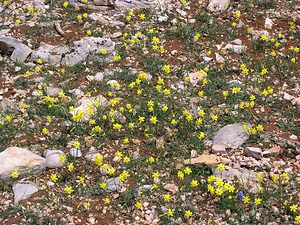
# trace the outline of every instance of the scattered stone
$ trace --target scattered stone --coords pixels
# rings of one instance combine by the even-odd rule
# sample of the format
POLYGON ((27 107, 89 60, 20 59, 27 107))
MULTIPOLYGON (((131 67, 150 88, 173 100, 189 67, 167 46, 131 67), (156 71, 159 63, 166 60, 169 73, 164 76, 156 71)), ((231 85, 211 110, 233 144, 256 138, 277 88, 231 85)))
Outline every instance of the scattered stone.
POLYGON ((190 81, 193 86, 196 86, 197 83, 202 80, 207 76, 207 73, 201 70, 202 71, 197 71, 189 74, 190 81))
POLYGON ((159 23, 166 22, 168 20, 168 16, 166 15, 162 16, 160 16, 158 17, 158 21, 159 23))
POLYGON ((26 149, 17 147, 10 147, 1 152, 0 155, 0 178, 4 180, 6 180, 10 178, 12 172, 17 171, 20 175, 24 175, 28 173, 34 174, 39 173, 45 169, 45 159, 42 157, 26 149))
POLYGON ((51 97, 55 97, 58 96, 59 92, 62 91, 60 88, 53 87, 47 86, 46 88, 45 86, 45 91, 47 95, 51 97))
POLYGON ((59 168, 64 166, 64 164, 61 160, 61 157, 66 157, 66 155, 60 150, 46 150, 44 153, 44 154, 46 158, 46 167, 51 168, 59 168))
POLYGON ((226 149, 227 148, 231 148, 236 149, 238 148, 248 140, 249 136, 249 135, 243 128, 242 124, 240 123, 236 123, 234 124, 226 125, 225 127, 221 128, 218 132, 213 138, 213 146, 216 145, 224 145, 226 149))
POLYGON ((173 193, 174 194, 176 194, 179 190, 179 188, 174 184, 169 184, 171 183, 167 184, 164 186, 164 189, 173 193))
POLYGON ((275 155, 275 156, 280 154, 282 151, 281 147, 279 146, 275 146, 267 150, 262 152, 263 157, 264 156, 275 155))
POLYGON ((69 154, 70 152, 70 155, 76 158, 78 158, 82 157, 82 153, 80 149, 76 148, 71 148, 69 154))
POLYGON ((96 72, 95 79, 97 81, 102 81, 104 77, 104 73, 102 72, 98 72, 97 74, 96 72))
POLYGON ((11 60, 15 62, 19 62, 23 63, 28 57, 32 52, 32 50, 27 46, 20 41, 12 37, 0 37, 0 53, 3 54, 11 54, 11 60))
POLYGON ((118 179, 120 178, 115 177, 117 178, 110 178, 105 181, 107 185, 107 191, 109 192, 120 191, 122 188, 122 184, 120 180, 118 179))
POLYGON ((209 11, 213 12, 217 12, 224 11, 228 8, 230 1, 231 0, 210 0, 208 5, 207 8, 209 11))
POLYGON ((197 157, 197 151, 196 150, 192 150, 191 153, 191 158, 193 158, 197 157))
POLYGON ((298 141, 298 137, 296 135, 292 134, 289 138, 292 140, 296 141, 297 139, 298 141))
POLYGON ((290 101, 294 99, 295 97, 291 95, 286 92, 285 91, 283 98, 286 100, 290 101))
POLYGON ((33 194, 39 191, 39 188, 35 183, 31 182, 17 182, 19 183, 15 183, 12 188, 13 190, 14 196, 14 200, 15 204, 19 203, 22 200, 26 199, 32 195, 33 194))
POLYGON ((215 52, 216 60, 217 62, 222 64, 226 62, 225 61, 224 56, 223 58, 220 54, 216 53, 215 52))
POLYGON ((84 97, 79 100, 78 103, 79 106, 77 107, 71 112, 70 113, 74 116, 78 115, 78 112, 84 112, 83 116, 79 119, 81 120, 79 121, 86 122, 90 119, 91 115, 87 113, 90 109, 95 110, 97 109, 97 106, 101 107, 105 107, 109 105, 109 102, 103 96, 99 95, 100 96, 92 97, 84 97))
POLYGON ((270 29, 272 29, 273 23, 273 22, 270 18, 266 18, 265 21, 265 28, 270 29))
POLYGON ((256 159, 261 159, 262 157, 262 152, 261 148, 255 147, 246 147, 245 150, 245 155, 249 157, 252 157, 256 159))

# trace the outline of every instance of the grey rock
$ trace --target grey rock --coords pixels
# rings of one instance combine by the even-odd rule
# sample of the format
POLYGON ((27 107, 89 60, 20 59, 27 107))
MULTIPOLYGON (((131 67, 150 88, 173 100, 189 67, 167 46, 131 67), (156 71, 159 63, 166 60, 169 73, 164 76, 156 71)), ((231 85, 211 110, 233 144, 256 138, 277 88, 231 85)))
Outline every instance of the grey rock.
POLYGON ((100 53, 99 49, 106 49, 109 56, 112 52, 113 52, 115 44, 115 43, 111 41, 112 40, 107 38, 93 37, 84 37, 84 38, 78 41, 74 42, 75 47, 68 52, 62 60, 63 65, 64 64, 68 64, 69 66, 73 66, 84 61, 88 59, 96 59, 102 57, 103 59, 103 57, 100 53))
POLYGON ((257 173, 253 171, 241 168, 233 169, 234 168, 230 168, 222 171, 220 171, 216 169, 213 170, 213 174, 217 177, 224 179, 228 181, 232 181, 237 180, 239 181, 241 185, 243 185, 248 188, 253 193, 257 192, 257 181, 258 183, 257 173))
POLYGON ((262 149, 257 147, 246 147, 245 150, 245 155, 249 157, 252 157, 256 159, 261 159, 262 157, 262 149))
POLYGON ((0 178, 4 180, 8 180, 10 177, 12 172, 17 170, 19 174, 22 175, 29 174, 27 173, 35 174, 39 173, 45 169, 45 159, 42 157, 26 149, 17 147, 10 147, 1 152, 0 155, 0 178))
POLYGON ((47 44, 43 44, 45 45, 42 45, 36 50, 32 52, 31 57, 30 59, 34 61, 40 58, 41 59, 44 61, 48 62, 50 65, 54 65, 59 64, 61 60, 63 55, 67 53, 69 51, 69 47, 64 45, 60 46, 55 46, 47 44))
POLYGON ((225 47, 226 50, 230 50, 237 54, 242 54, 246 52, 247 48, 247 46, 243 45, 239 45, 227 44, 225 47))
MULTIPOLYGON (((32 50, 27 46, 20 41, 12 37, 4 36, 5 37, 0 37, 0 46, 3 46, 4 46, 5 50, 9 51, 7 52, 12 52, 11 56, 11 60, 15 62, 24 62, 32 52, 32 50)), ((2 51, 3 53, 3 48, 1 47, 0 52, 2 51)))
POLYGON ((14 200, 15 204, 19 203, 20 201, 25 199, 29 197, 33 194, 39 191, 39 188, 35 183, 31 182, 19 182, 15 184, 14 184, 12 188, 13 190, 14 196, 14 200))
POLYGON ((224 11, 228 8, 230 1, 231 0, 210 0, 208 5, 207 8, 209 11, 214 12, 219 12, 224 11))
POLYGON ((120 180, 118 179, 120 178, 115 177, 117 178, 110 178, 105 181, 107 185, 107 191, 109 192, 120 191, 122 188, 122 184, 120 180))
POLYGON ((60 159, 61 156, 67 156, 60 150, 46 150, 44 154, 46 158, 46 167, 51 168, 59 168, 64 166, 64 164, 60 159))
POLYGON ((248 140, 249 136, 249 135, 243 128, 241 123, 236 123, 234 124, 226 125, 225 127, 221 128, 213 138, 213 145, 223 145, 226 147, 236 149, 239 147, 248 140))
POLYGON ((212 153, 216 153, 225 152, 226 150, 226 146, 222 144, 221 145, 217 144, 216 144, 212 146, 212 153))

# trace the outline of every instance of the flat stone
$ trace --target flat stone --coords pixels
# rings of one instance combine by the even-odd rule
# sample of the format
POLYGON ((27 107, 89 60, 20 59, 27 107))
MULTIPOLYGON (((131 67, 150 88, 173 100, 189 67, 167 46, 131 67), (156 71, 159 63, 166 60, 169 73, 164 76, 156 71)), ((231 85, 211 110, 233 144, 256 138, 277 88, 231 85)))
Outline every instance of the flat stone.
POLYGON ((24 175, 29 173, 34 174, 39 173, 45 169, 45 159, 42 157, 26 149, 17 147, 10 147, 1 152, 0 155, 0 178, 4 180, 6 180, 10 178, 13 171, 18 171, 19 175, 24 175))
POLYGON ((189 165, 200 164, 212 166, 210 165, 216 165, 220 163, 227 164, 232 160, 222 157, 211 154, 203 154, 195 158, 183 160, 185 161, 182 163, 189 165))
POLYGON ((173 194, 177 194, 175 193, 179 192, 179 188, 174 184, 168 183, 170 184, 166 184, 164 187, 164 189, 173 193, 173 194))
POLYGON ((32 195, 33 194, 39 191, 39 186, 32 182, 17 182, 19 183, 15 183, 12 188, 13 190, 14 196, 14 200, 15 204, 19 203, 22 200, 26 199, 32 195))
POLYGON ((245 155, 249 157, 252 157, 256 159, 261 159, 262 157, 262 152, 261 148, 255 147, 246 147, 245 150, 245 155))
POLYGON ((0 37, 0 44, 2 43, 3 46, 7 46, 4 48, 7 48, 9 52, 12 51, 11 58, 12 61, 17 62, 24 62, 32 52, 31 48, 30 48, 24 44, 20 41, 12 37, 4 36, 6 37, 0 37))
POLYGON ((248 140, 249 136, 249 135, 243 128, 241 123, 236 123, 234 124, 226 125, 225 127, 221 128, 213 138, 213 145, 223 145, 229 148, 237 149, 238 148, 248 140))

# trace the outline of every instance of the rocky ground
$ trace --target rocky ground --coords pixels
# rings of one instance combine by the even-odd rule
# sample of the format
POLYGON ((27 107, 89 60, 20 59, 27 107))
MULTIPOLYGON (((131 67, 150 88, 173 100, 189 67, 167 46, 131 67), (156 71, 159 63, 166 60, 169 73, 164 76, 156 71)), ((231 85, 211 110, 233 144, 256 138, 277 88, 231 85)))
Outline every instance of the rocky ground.
POLYGON ((200 224, 259 224, 275 225, 300 223, 300 85, 300 1, 238 0, 152 0, 68 0, 31 0, 19 1, 3 0, 0 5, 0 224, 200 224))

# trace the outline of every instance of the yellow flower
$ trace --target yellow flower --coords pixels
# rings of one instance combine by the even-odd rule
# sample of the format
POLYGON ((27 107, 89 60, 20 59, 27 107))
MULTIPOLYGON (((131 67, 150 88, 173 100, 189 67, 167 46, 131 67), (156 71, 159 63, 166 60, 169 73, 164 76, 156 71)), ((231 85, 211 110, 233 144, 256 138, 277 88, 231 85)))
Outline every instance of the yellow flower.
POLYGON ((140 13, 138 16, 141 20, 145 20, 146 16, 145 18, 145 14, 140 13))
POLYGON ((150 119, 150 121, 152 124, 156 124, 158 121, 156 116, 152 116, 150 119))
POLYGON ((231 25, 231 26, 235 28, 237 25, 237 23, 236 22, 232 22, 231 25))
POLYGON ((17 19, 15 22, 17 25, 21 23, 21 20, 17 19))
POLYGON ((171 198, 170 194, 166 194, 162 196, 164 197, 163 198, 165 202, 169 202, 171 198))
POLYGON ((183 180, 184 178, 184 172, 180 171, 178 171, 177 175, 180 180, 183 180))
POLYGON ((296 204, 292 204, 290 207, 290 211, 295 213, 298 209, 298 205, 296 204))
POLYGON ((168 209, 167 214, 168 217, 173 217, 174 215, 174 210, 170 209, 168 209))
POLYGON ((66 160, 66 156, 64 155, 60 155, 59 158, 59 159, 63 164, 66 160))
POLYGON ((156 177, 156 179, 160 177, 160 174, 158 172, 154 172, 153 174, 152 172, 152 176, 155 180, 156 177))
POLYGON ((72 146, 75 148, 79 148, 80 146, 80 142, 77 140, 73 142, 72 146))
POLYGON ((191 182, 191 187, 197 187, 199 185, 198 181, 193 179, 191 182))
POLYGON ((235 13, 235 16, 238 20, 241 16, 241 13, 239 11, 235 13))
POLYGON ((67 186, 64 188, 64 192, 70 195, 71 194, 75 191, 74 190, 71 186, 67 186))
POLYGON ((95 159, 95 163, 98 167, 99 166, 103 164, 103 156, 102 155, 98 153, 95 159))
POLYGON ((89 37, 90 36, 92 35, 92 31, 90 29, 86 31, 86 33, 89 37))
POLYGON ((123 171, 119 176, 120 181, 124 182, 125 181, 129 178, 127 177, 130 177, 130 175, 127 171, 123 171))
POLYGON ((16 177, 17 179, 19 175, 18 171, 14 171, 11 173, 11 177, 15 179, 16 177))
POLYGON ((218 116, 217 115, 213 115, 212 113, 211 117, 212 121, 217 121, 218 120, 218 116))
POLYGON ((105 182, 101 182, 103 183, 99 183, 101 184, 99 185, 101 189, 106 189, 107 188, 107 184, 105 182))
POLYGON ((192 169, 191 171, 190 167, 186 167, 184 170, 184 173, 188 175, 192 173, 192 169))
POLYGON ((85 179, 84 177, 79 177, 79 183, 82 183, 80 184, 84 183, 85 179))
POLYGON ((295 217, 295 221, 296 223, 300 223, 300 215, 299 215, 295 217))
POLYGON ((127 155, 126 158, 125 156, 123 160, 124 162, 125 163, 129 163, 130 161, 130 159, 127 155))
POLYGON ((57 174, 51 174, 50 177, 51 180, 55 183, 58 181, 59 177, 57 174))
POLYGON ((138 201, 135 203, 136 208, 141 209, 142 207, 142 203, 138 201))
POLYGON ((83 15, 82 15, 85 19, 88 18, 88 14, 87 13, 83 13, 83 15))
POLYGON ((71 173, 74 169, 74 164, 73 163, 69 163, 67 166, 68 169, 71 173))
POLYGON ((193 213, 189 210, 186 210, 184 216, 186 218, 190 218, 191 217, 193 213))
POLYGON ((107 206, 108 205, 110 204, 110 200, 107 196, 104 200, 104 202, 107 206))
POLYGON ((222 195, 224 192, 222 188, 216 188, 215 192, 217 196, 222 196, 222 195))
POLYGON ((48 132, 47 128, 44 128, 43 127, 42 132, 44 135, 48 134, 48 132))
POLYGON ((162 68, 163 72, 166 72, 164 73, 169 74, 171 72, 170 65, 164 65, 162 68))
POLYGON ((101 49, 99 50, 102 55, 106 55, 107 54, 107 50, 105 49, 101 49))
POLYGON ((254 204, 258 206, 259 205, 261 204, 262 200, 261 198, 255 198, 254 200, 254 204))
POLYGON ((198 136, 199 139, 204 139, 205 137, 205 133, 204 132, 200 132, 198 136))
POLYGON ((250 202, 250 200, 249 196, 243 196, 243 199, 242 200, 244 204, 246 204, 250 202))
POLYGON ((220 163, 217 168, 220 172, 221 171, 225 170, 225 168, 224 164, 220 163))

